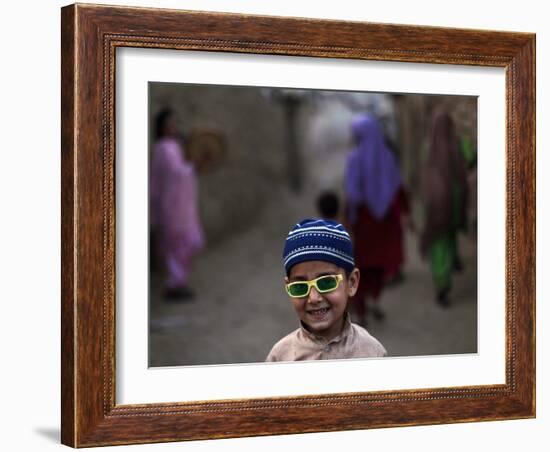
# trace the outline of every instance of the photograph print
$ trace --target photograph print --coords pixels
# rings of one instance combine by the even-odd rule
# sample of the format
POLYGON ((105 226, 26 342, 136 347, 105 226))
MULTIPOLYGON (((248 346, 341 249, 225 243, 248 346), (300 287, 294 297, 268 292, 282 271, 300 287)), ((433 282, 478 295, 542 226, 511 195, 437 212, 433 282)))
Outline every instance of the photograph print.
POLYGON ((477 242, 477 96, 386 93, 149 82, 149 367, 183 366, 468 354, 478 353, 477 242))

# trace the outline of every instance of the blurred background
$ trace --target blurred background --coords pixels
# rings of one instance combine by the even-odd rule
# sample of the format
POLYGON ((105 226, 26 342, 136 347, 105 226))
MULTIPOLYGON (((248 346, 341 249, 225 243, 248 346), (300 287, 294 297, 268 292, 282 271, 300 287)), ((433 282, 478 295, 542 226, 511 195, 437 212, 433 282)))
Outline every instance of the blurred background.
POLYGON ((392 270, 383 272, 383 284, 374 302, 366 303, 362 317, 354 307, 363 301, 354 300, 350 308, 352 320, 363 323, 393 357, 477 352, 477 101, 476 97, 283 89, 275 88, 149 83, 150 162, 150 221, 149 366, 170 366, 263 362, 274 343, 300 325, 283 287, 282 251, 286 234, 294 224, 304 218, 326 216, 318 200, 328 193, 336 218, 352 230, 349 218, 349 194, 346 190, 347 163, 353 150, 361 146, 351 129, 358 115, 367 113, 379 123, 387 150, 393 155, 400 179, 397 237, 403 255, 392 270), (460 180, 464 202, 460 220, 452 232, 455 254, 446 278, 451 281, 441 288, 441 264, 433 240, 426 242, 435 203, 427 190, 435 185, 426 182, 430 167, 461 166, 463 178, 441 173, 440 194, 446 186, 452 191, 460 180), (440 158, 445 151, 437 150, 441 134, 435 133, 434 115, 443 112, 450 119, 457 156, 440 158))

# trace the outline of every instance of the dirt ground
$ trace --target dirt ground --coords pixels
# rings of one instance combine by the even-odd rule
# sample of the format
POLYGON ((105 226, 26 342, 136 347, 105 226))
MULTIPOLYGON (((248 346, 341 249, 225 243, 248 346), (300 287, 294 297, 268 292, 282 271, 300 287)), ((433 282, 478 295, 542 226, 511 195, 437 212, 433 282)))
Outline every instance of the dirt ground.
MULTIPOLYGON (((283 272, 281 256, 284 239, 290 227, 299 220, 316 214, 314 210, 304 211, 306 193, 301 198, 282 190, 249 228, 215 246, 208 247, 195 261, 190 282, 196 295, 193 300, 177 303, 164 301, 161 296, 159 275, 153 275, 151 282, 150 307, 149 364, 154 367, 165 366, 242 363, 263 361, 274 343, 299 325, 282 284, 283 272)), ((417 236, 407 231, 407 258, 404 268, 404 279, 401 284, 387 287, 382 294, 380 305, 386 313, 385 321, 370 320, 367 328, 386 348, 390 356, 476 353, 477 349, 477 264, 475 239, 462 236, 458 242, 465 269, 460 273, 455 273, 450 308, 443 308, 436 304, 428 263, 421 260, 418 254, 417 236)))

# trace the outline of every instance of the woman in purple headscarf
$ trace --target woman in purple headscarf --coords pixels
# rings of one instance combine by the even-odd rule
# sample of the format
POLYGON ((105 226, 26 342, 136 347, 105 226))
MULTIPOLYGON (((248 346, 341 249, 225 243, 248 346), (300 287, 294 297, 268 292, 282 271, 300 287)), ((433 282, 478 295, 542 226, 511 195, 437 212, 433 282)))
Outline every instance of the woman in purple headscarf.
POLYGON ((192 258, 204 247, 203 232, 198 212, 197 183, 194 166, 184 160, 184 151, 177 134, 171 110, 165 109, 156 116, 157 140, 154 145, 151 161, 150 176, 150 222, 152 235, 155 239, 158 253, 166 271, 164 290, 165 298, 173 300, 191 298, 193 295, 187 285, 192 258))
POLYGON ((360 285, 354 300, 359 323, 366 324, 367 299, 371 300, 373 313, 376 319, 381 319, 385 316, 377 304, 386 278, 397 273, 404 259, 401 217, 409 211, 408 200, 403 188, 399 168, 395 157, 387 145, 379 122, 373 116, 362 114, 356 117, 352 124, 352 132, 356 145, 349 155, 347 160, 345 181, 346 187, 347 218, 354 240, 355 263, 361 274, 360 285))

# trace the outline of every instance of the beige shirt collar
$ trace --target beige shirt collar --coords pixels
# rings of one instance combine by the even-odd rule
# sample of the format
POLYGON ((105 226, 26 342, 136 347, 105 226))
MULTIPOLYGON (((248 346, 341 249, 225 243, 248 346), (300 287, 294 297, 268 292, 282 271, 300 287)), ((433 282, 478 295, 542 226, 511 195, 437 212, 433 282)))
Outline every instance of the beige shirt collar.
POLYGON ((315 334, 307 330, 307 329, 302 321, 300 321, 300 330, 303 334, 305 338, 309 338, 311 340, 316 343, 327 344, 336 343, 347 337, 350 333, 352 328, 350 316, 348 312, 345 312, 344 319, 344 324, 342 329, 340 333, 328 342, 324 337, 315 334))

